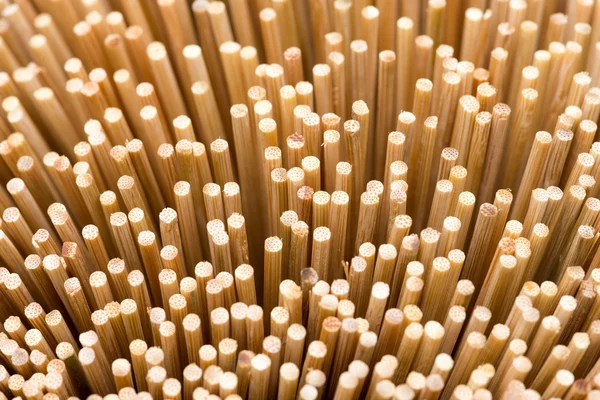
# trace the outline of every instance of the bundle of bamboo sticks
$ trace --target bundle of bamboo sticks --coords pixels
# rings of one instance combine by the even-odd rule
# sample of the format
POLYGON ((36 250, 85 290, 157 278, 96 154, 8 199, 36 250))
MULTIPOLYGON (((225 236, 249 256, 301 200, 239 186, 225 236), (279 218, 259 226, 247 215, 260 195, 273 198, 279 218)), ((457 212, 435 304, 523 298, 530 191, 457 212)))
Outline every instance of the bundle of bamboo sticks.
POLYGON ((600 97, 600 0, 0 0, 0 400, 196 399, 375 400, 600 399, 600 97))

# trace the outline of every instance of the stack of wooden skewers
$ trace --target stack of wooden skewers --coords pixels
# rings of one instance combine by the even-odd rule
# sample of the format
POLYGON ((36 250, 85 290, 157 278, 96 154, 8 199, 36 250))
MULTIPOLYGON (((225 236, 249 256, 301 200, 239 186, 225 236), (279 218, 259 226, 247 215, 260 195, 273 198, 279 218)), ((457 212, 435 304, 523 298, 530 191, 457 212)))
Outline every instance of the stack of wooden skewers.
POLYGON ((0 0, 0 322, 0 399, 188 399, 375 400, 600 399, 600 132, 600 0, 159 0, 0 0))

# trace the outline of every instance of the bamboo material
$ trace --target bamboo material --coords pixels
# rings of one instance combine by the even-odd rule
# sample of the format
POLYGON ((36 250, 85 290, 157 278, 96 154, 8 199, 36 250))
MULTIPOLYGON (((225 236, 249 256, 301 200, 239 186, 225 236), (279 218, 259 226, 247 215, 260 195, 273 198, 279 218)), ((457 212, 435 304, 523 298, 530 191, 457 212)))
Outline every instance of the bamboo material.
POLYGON ((599 214, 600 142, 595 142, 600 111, 598 30, 600 13, 592 0, 400 1, 214 1, 15 0, 0 2, 0 157, 0 261, 0 317, 4 324, 0 339, 0 393, 14 398, 181 398, 384 399, 595 398, 598 384, 599 214))
POLYGON ((498 215, 498 209, 493 205, 485 202, 480 208, 479 216, 478 216, 474 230, 474 238, 477 238, 471 245, 469 251, 461 277, 471 280, 477 288, 477 283, 481 284, 483 278, 481 272, 477 273, 473 264, 481 260, 480 257, 484 257, 487 252, 487 242, 492 234, 492 230, 494 229, 495 221, 498 215))

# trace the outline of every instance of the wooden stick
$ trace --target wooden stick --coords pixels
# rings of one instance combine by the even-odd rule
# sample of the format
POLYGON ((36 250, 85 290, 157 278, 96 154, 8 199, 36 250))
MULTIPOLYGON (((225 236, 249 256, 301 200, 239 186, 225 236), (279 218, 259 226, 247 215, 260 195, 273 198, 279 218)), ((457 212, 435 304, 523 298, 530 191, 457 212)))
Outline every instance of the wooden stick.
MULTIPOLYGON (((406 58, 401 58, 397 65, 396 74, 397 78, 396 83, 396 113, 399 114, 402 110, 406 110, 410 104, 410 99, 412 99, 412 66, 406 58)), ((396 29, 396 54, 406 54, 408 57, 414 50, 414 25, 416 22, 418 27, 418 21, 412 20, 408 17, 403 17, 397 20, 396 29)))

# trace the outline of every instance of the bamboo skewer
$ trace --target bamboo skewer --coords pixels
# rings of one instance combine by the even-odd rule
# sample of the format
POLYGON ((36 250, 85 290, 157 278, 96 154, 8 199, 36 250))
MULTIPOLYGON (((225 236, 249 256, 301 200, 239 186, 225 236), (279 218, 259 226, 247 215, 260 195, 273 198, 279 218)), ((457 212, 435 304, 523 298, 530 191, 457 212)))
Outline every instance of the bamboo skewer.
POLYGON ((0 391, 15 398, 209 398, 391 399, 595 398, 598 384, 599 217, 597 120, 600 113, 598 17, 593 1, 430 1, 393 3, 340 0, 302 3, 287 0, 222 2, 163 0, 159 2, 92 0, 78 2, 17 0, 0 6, 0 94, 3 100, 0 112, 0 257, 0 316, 4 324, 0 339, 0 391))

